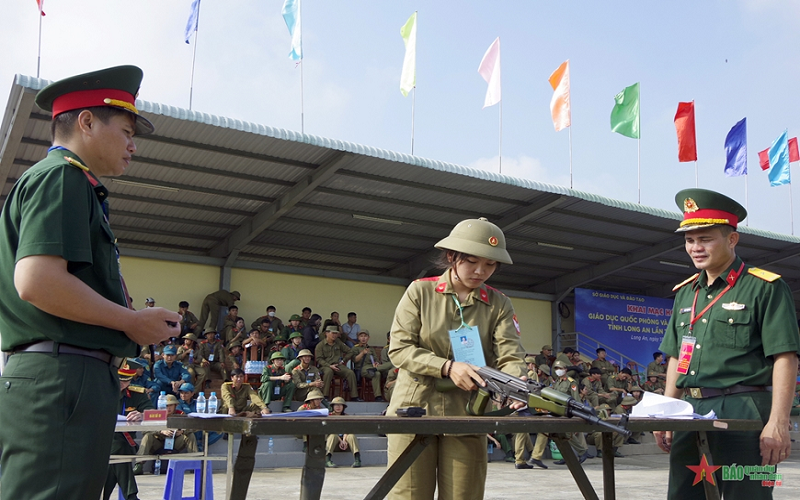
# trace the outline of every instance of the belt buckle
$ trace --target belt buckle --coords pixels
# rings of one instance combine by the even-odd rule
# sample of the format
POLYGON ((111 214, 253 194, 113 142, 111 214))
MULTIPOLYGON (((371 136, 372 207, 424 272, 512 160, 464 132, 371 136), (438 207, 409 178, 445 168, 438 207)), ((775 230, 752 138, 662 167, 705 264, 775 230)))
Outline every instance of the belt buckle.
POLYGON ((689 389, 690 395, 691 397, 695 399, 702 399, 703 397, 701 388, 691 388, 689 389))

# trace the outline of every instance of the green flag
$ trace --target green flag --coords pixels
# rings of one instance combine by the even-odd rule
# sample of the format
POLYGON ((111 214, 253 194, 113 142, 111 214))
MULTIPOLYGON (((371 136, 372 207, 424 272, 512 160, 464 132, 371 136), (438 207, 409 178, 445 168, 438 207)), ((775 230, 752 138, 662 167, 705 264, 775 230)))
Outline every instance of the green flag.
POLYGON ((406 49, 402 71, 400 88, 401 92, 405 97, 416 85, 416 28, 417 12, 414 12, 401 29, 401 33, 406 49))
POLYGON ((612 131, 628 137, 638 139, 640 135, 639 84, 638 82, 633 85, 626 88, 621 92, 615 96, 615 105, 612 110, 610 119, 612 131))

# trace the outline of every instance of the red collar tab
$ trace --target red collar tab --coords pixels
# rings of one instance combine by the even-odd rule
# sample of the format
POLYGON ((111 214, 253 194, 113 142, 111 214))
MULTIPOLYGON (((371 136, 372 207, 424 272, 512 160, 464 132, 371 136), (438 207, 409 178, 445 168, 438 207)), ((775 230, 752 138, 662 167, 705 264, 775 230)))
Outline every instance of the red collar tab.
POLYGON ((436 289, 436 292, 442 293, 445 291, 447 284, 446 282, 442 282, 437 285, 435 291, 436 289))
POLYGON ((734 286, 741 274, 744 268, 744 262, 737 271, 731 269, 726 278, 726 281, 730 287, 734 286))
POLYGON ((135 106, 135 96, 125 91, 117 89, 98 89, 94 90, 87 90, 72 92, 60 96, 53 101, 52 110, 52 117, 68 111, 90 107, 107 106, 123 107, 137 114, 135 106))
POLYGON ((480 298, 483 302, 487 303, 489 302, 488 293, 486 289, 482 288, 480 290, 480 298))

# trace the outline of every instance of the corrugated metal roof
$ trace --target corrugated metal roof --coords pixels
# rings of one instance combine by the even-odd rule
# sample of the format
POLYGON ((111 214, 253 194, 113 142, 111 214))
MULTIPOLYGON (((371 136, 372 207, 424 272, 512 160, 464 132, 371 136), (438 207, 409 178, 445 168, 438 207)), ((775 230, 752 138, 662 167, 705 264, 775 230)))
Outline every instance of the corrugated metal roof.
MULTIPOLYGON (((250 267, 260 264, 272 270, 284 266, 407 280, 435 272, 430 263, 433 244, 464 218, 485 216, 503 226, 515 266, 503 267, 493 279, 497 286, 515 290, 559 295, 579 286, 669 297, 672 285, 691 273, 680 236, 672 232, 681 214, 584 192, 459 165, 139 100, 136 105, 156 126, 157 134, 137 138, 138 153, 123 177, 105 181, 111 193, 112 221, 124 253, 173 258, 207 256, 250 267)), ((6 177, 0 194, 4 198, 14 181, 45 154, 49 142, 49 117, 35 107, 30 96, 50 82, 17 74, 11 97, 19 106, 8 105, 1 132, 9 141, 0 158, 0 174, 6 177)), ((800 289, 800 238, 741 226, 740 256, 783 275, 794 291, 800 289)))

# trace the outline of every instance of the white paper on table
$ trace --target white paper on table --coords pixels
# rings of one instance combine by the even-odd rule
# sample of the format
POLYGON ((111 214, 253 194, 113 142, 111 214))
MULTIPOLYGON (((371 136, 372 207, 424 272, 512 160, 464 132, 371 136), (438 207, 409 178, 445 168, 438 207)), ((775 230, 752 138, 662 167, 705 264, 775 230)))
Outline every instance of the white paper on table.
POLYGON ((231 417, 231 415, 227 414, 220 414, 216 413, 212 414, 204 413, 195 413, 197 412, 188 414, 189 417, 204 418, 208 419, 215 418, 224 418, 231 417))
POLYGON ((307 410, 297 411, 286 413, 274 413, 265 415, 261 415, 262 418, 279 417, 304 417, 329 416, 329 410, 325 408, 319 409, 313 409, 307 410))
POLYGON ((644 392, 642 400, 632 408, 630 418, 648 418, 652 417, 678 419, 717 419, 714 410, 705 415, 699 415, 694 413, 692 405, 686 401, 668 397, 650 392, 644 392))
POLYGON ((124 415, 117 415, 117 422, 125 422, 127 421, 127 417, 124 415))

